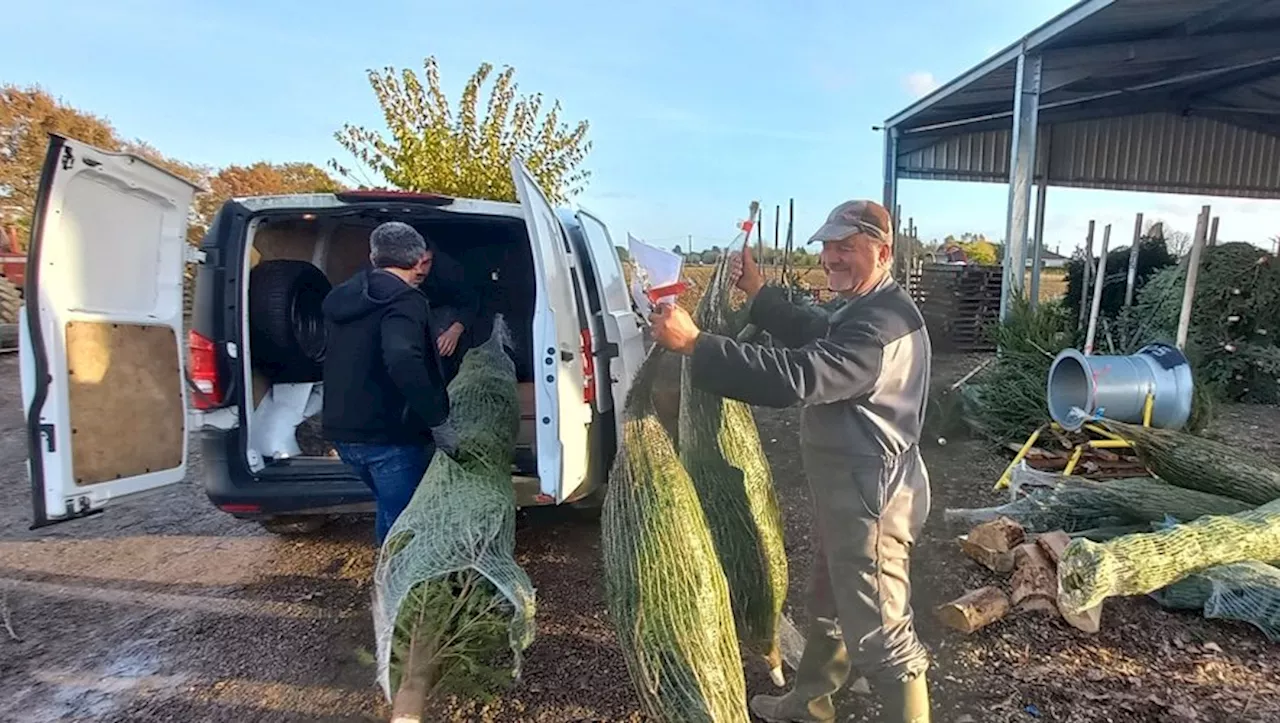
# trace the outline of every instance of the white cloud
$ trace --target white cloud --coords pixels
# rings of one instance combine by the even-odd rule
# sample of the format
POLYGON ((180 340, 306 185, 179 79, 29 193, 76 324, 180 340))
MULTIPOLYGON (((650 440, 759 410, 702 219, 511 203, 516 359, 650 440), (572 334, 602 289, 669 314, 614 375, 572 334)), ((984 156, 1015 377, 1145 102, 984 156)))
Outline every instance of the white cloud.
POLYGON ((918 98, 927 95, 939 87, 939 83, 935 77, 931 72, 923 71, 917 71, 909 74, 905 77, 904 82, 905 87, 913 96, 918 98))

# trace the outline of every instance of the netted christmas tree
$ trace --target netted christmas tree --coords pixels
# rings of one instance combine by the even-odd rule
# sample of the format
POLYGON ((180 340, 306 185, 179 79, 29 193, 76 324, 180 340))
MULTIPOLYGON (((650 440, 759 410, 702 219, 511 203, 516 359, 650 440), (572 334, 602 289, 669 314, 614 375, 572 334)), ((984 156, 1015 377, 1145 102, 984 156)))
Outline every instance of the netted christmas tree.
POLYGON ((410 503, 391 528, 375 568, 373 609, 379 683, 393 704, 393 718, 398 721, 419 720, 428 701, 443 692, 484 697, 519 676, 522 654, 534 637, 535 594, 531 581, 514 560, 515 502, 510 476, 520 412, 514 364, 505 349, 509 346, 506 324, 498 317, 492 338, 468 352, 449 390, 452 403, 449 426, 457 431, 457 447, 451 452, 437 451, 410 503))
MULTIPOLYGON (((1280 266, 1270 254, 1248 243, 1230 243, 1204 248, 1193 303, 1187 350, 1199 384, 1208 384, 1220 399, 1266 403, 1280 403, 1280 350, 1277 346, 1280 329, 1280 266)), ((1185 259, 1181 263, 1166 268, 1155 274, 1140 294, 1129 324, 1136 328, 1130 335, 1145 341, 1172 340, 1176 334, 1187 272, 1185 259)))
MULTIPOLYGON (((748 404, 701 391, 692 382, 692 360, 686 356, 682 363, 679 420, 679 456, 699 495, 728 584, 738 633, 749 649, 764 657, 776 685, 783 684, 779 627, 788 586, 787 563, 783 539, 781 514, 769 465, 762 447, 753 415, 748 404)), ((727 256, 718 263, 708 288, 693 314, 697 326, 707 333, 735 336, 738 330, 729 317, 731 283, 727 256)))
POLYGON ((747 719, 745 682, 728 586, 697 491, 655 409, 652 394, 665 351, 654 348, 637 373, 625 405, 621 445, 610 475, 602 519, 602 542, 607 606, 632 682, 646 715, 657 723, 745 723, 747 719))

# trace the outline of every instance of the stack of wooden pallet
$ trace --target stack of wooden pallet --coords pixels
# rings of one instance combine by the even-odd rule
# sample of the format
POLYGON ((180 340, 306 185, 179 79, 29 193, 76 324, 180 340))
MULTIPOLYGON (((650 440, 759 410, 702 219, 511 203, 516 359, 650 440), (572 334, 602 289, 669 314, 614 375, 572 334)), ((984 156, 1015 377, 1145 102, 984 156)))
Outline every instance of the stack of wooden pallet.
POLYGON ((1002 275, 1002 267, 968 264, 931 264, 920 267, 918 280, 910 278, 908 286, 925 319, 935 350, 947 352, 969 352, 994 350, 995 346, 986 333, 988 326, 998 321, 1002 275))

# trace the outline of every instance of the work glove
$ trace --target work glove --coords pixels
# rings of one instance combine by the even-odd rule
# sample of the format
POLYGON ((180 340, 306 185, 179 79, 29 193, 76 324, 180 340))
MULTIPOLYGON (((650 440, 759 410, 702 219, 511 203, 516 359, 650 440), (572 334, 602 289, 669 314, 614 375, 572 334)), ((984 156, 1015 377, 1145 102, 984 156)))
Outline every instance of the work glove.
POLYGON ((451 420, 447 419, 444 423, 438 426, 431 428, 431 430, 437 449, 451 455, 456 452, 460 443, 460 437, 451 420))

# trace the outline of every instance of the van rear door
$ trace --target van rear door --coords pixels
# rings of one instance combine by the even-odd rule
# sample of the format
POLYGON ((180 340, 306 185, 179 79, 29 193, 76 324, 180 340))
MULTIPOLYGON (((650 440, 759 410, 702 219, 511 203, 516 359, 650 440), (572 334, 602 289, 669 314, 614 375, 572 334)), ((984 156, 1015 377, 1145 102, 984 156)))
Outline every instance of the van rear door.
POLYGON ((187 471, 187 393, 183 347, 183 273, 190 249, 186 241, 188 214, 197 188, 185 180, 133 155, 104 151, 67 138, 52 135, 39 185, 27 271, 27 308, 20 325, 22 391, 27 420, 29 463, 35 527, 92 514, 112 499, 181 482, 187 471))
POLYGON ((588 429, 592 416, 588 386, 594 383, 589 378, 583 343, 585 313, 580 305, 573 274, 578 261, 552 206, 532 176, 517 158, 512 160, 511 171, 526 222, 537 276, 533 322, 537 464, 542 498, 559 504, 570 498, 586 481, 588 466, 588 429))
MULTIPOLYGON (((586 209, 579 208, 577 218, 587 242, 591 271, 594 275, 601 302, 605 340, 611 346, 607 378, 597 370, 597 378, 600 386, 609 385, 609 394, 616 409, 615 420, 620 436, 623 420, 621 412, 634 376, 645 356, 643 333, 634 310, 619 256, 606 226, 601 220, 586 209)), ((603 398, 606 390, 602 388, 599 396, 603 398)))

